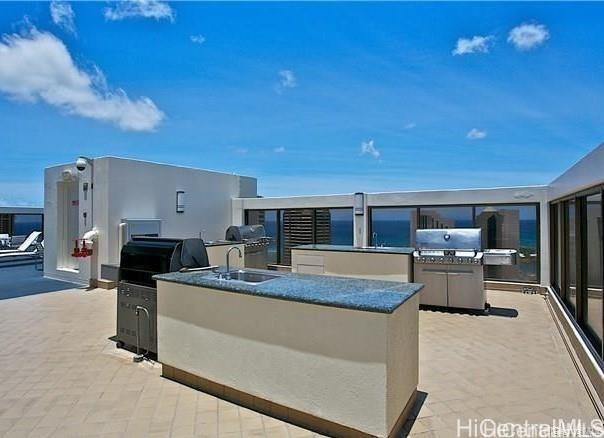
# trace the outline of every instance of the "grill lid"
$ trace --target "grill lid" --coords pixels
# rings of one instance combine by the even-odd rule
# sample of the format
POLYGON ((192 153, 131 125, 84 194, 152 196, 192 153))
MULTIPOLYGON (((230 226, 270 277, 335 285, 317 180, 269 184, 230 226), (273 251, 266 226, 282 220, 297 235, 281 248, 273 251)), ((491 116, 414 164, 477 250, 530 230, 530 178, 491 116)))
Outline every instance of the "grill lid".
POLYGON ((152 277, 157 274, 172 272, 185 268, 209 267, 209 262, 203 239, 174 239, 143 237, 135 237, 122 247, 120 260, 119 279, 132 283, 151 287, 155 287, 156 283, 152 277))
POLYGON ((431 249, 449 250, 451 249, 477 251, 481 250, 481 228, 454 228, 452 229, 421 229, 416 231, 416 242, 417 246, 420 250, 431 249))
POLYGON ((225 235, 225 240, 241 242, 251 240, 258 240, 266 237, 266 233, 265 229, 263 225, 246 225, 238 226, 234 225, 227 228, 225 235))

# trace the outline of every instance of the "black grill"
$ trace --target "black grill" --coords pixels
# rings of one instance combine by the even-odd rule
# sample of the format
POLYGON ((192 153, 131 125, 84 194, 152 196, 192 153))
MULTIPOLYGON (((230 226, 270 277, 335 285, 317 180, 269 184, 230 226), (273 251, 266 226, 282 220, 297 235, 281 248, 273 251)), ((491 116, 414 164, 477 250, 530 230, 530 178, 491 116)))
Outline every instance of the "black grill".
POLYGON ((152 277, 157 274, 179 271, 185 268, 201 268, 209 266, 208 257, 203 240, 199 239, 172 239, 145 237, 136 237, 123 246, 121 252, 117 304, 117 345, 131 350, 135 349, 138 334, 139 350, 148 353, 157 353, 157 331, 156 327, 157 317, 157 295, 156 282, 152 277), (147 321, 145 312, 137 312, 137 308, 143 308, 148 312, 149 318, 147 321))
POLYGON ((143 237, 135 237, 122 247, 119 274, 119 280, 133 284, 156 288, 156 283, 152 277, 157 274, 172 272, 185 268, 196 268, 209 266, 208 256, 202 239, 174 239, 143 237))

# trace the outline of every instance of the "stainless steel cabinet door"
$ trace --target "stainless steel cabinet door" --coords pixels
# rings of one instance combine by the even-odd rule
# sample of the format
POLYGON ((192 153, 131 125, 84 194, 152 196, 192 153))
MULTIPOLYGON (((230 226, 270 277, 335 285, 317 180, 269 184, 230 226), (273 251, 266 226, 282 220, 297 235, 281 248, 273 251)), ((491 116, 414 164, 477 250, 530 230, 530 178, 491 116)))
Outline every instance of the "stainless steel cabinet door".
POLYGON ((448 273, 448 303, 450 307, 484 310, 486 301, 486 297, 483 285, 483 279, 482 266, 468 266, 466 267, 450 267, 448 273))
POLYGON ((415 282, 424 284, 424 288, 420 291, 420 304, 436 306, 448 306, 447 291, 447 272, 446 267, 430 265, 419 265, 415 264, 414 279, 415 282))

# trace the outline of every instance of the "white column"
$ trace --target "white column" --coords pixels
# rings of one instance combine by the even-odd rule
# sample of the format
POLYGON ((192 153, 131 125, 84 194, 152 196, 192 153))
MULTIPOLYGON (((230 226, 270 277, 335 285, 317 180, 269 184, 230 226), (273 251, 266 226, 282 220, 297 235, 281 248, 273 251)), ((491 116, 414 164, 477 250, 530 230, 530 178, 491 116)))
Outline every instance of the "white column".
POLYGON ((368 244, 367 234, 368 236, 368 216, 367 195, 363 193, 363 214, 361 215, 355 213, 353 208, 353 215, 354 235, 353 244, 357 247, 361 247, 368 244))

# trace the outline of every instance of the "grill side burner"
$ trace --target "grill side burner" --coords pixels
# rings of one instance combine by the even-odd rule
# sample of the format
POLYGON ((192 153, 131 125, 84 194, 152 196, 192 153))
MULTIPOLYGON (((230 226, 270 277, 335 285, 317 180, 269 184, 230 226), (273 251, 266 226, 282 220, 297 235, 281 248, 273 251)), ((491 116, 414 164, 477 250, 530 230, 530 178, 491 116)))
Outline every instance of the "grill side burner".
POLYGON ((435 306, 482 310, 486 309, 486 293, 484 289, 483 256, 481 245, 481 229, 428 229, 416 231, 416 241, 419 248, 413 253, 414 259, 414 281, 424 283, 424 288, 420 295, 420 304, 435 306))

